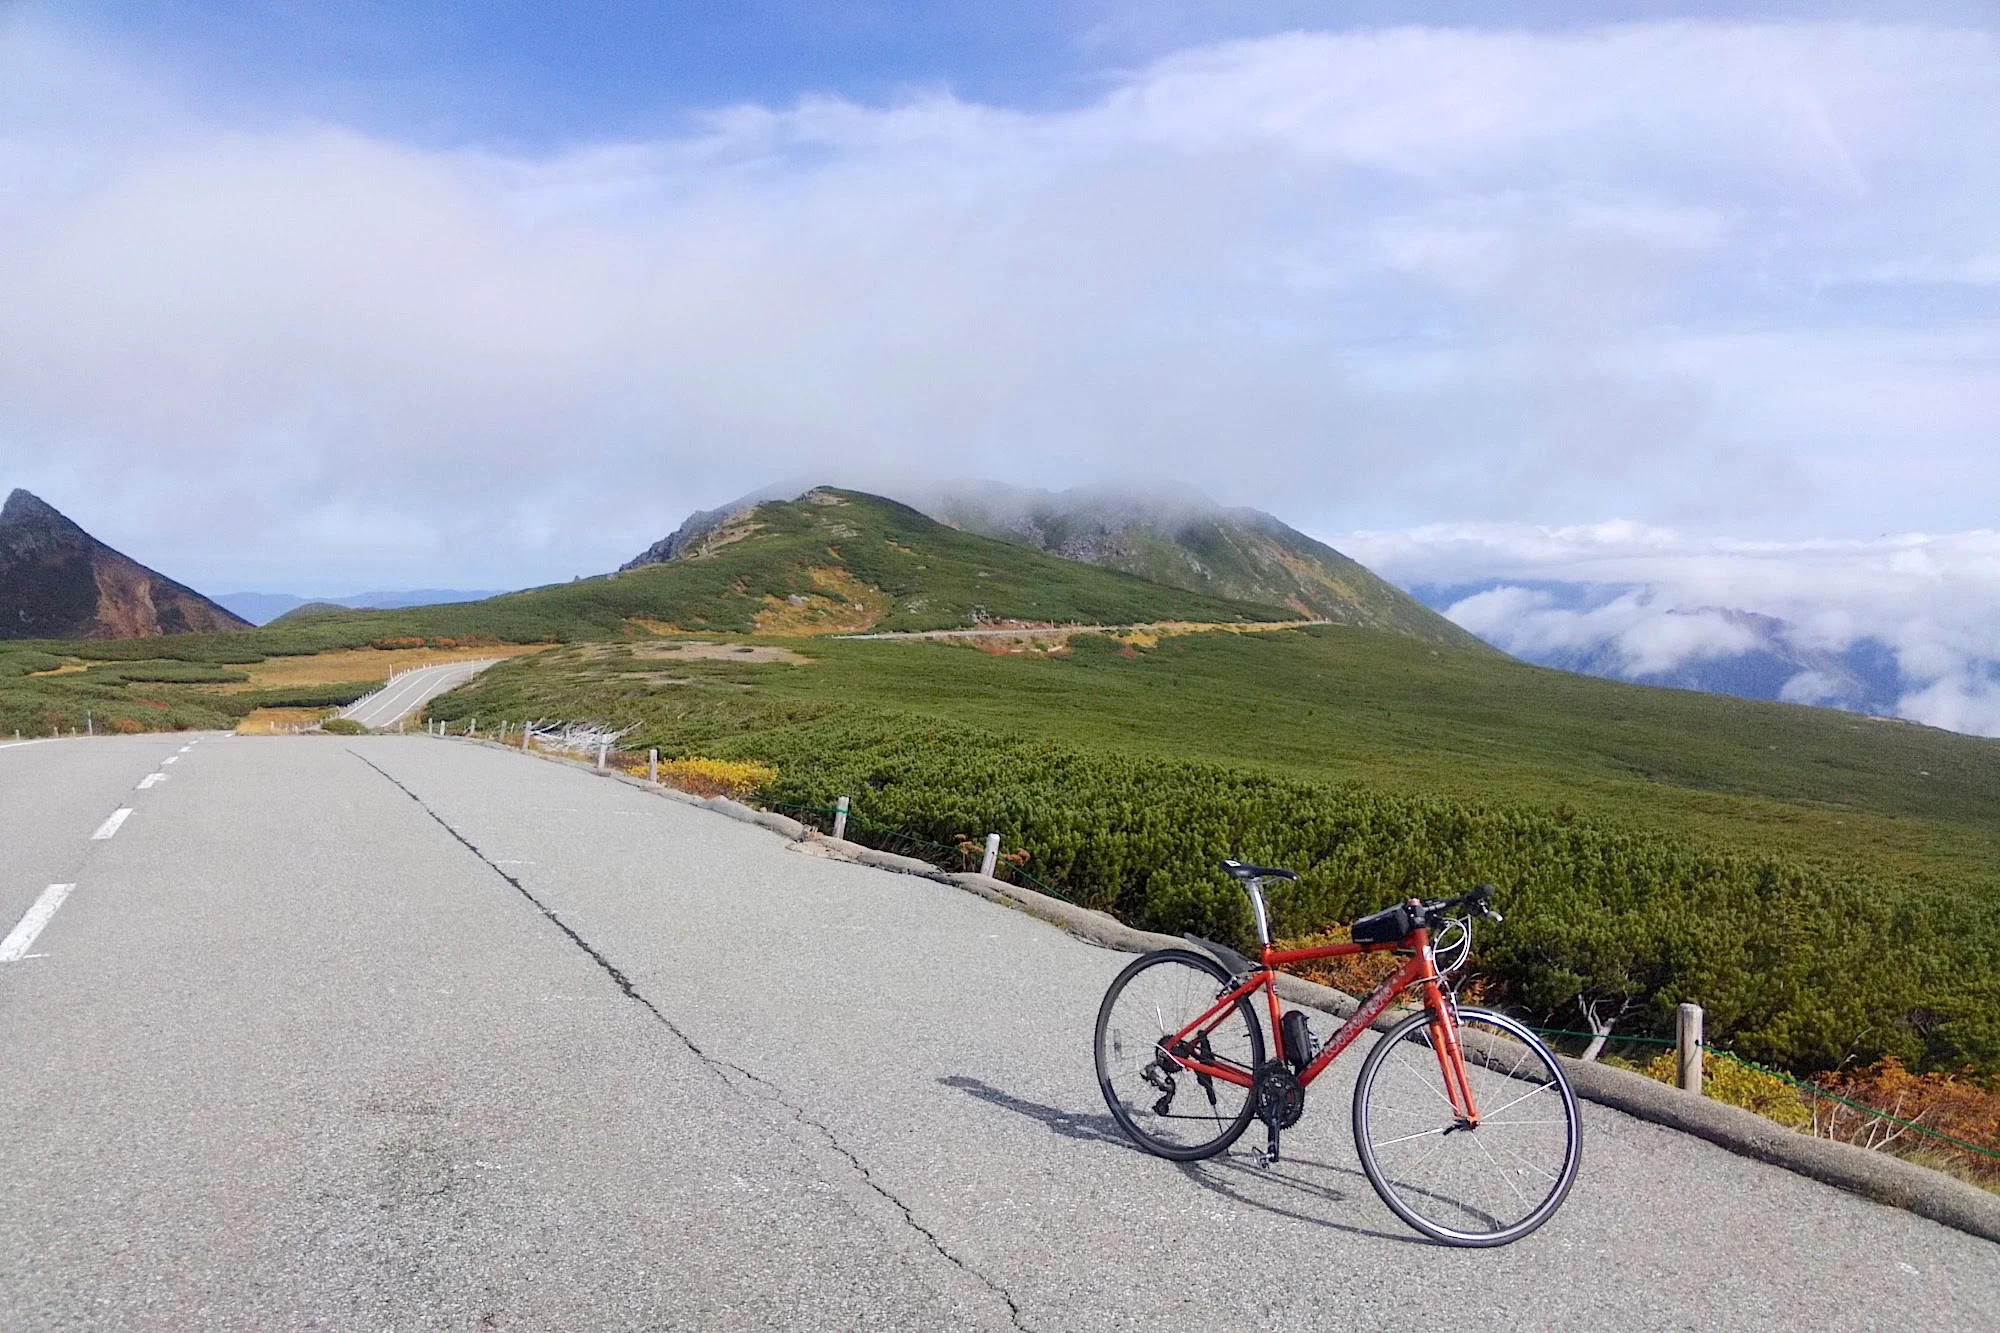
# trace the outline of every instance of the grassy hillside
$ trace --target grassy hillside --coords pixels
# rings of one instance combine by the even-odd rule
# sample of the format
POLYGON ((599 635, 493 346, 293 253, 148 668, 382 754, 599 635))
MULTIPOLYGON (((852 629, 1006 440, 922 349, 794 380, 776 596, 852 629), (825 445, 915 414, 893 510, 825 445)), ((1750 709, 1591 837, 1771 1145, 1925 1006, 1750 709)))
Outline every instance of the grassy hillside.
POLYGON ((1439 892, 1481 878, 1501 883, 1511 919, 1483 962, 1513 1001, 1571 1026, 1580 1000, 1630 1002, 1626 1030, 1664 1027, 1678 998, 1703 1001, 1718 1032, 1752 1052, 1805 1069, 1888 1052, 1919 1061, 2000 1063, 2000 992, 2000 744, 1899 723, 1588 679, 1353 627, 1243 635, 1201 634, 1133 642, 1078 635, 1067 652, 999 654, 945 643, 789 642, 804 665, 687 659, 667 642, 579 645, 499 669, 434 706, 439 716, 582 718, 639 726, 630 743, 777 764, 771 797, 816 803, 851 794, 860 809, 940 841, 997 828, 1031 856, 1027 868, 1080 899, 1161 928, 1245 933, 1241 897, 1211 869, 1221 854, 1275 858, 1309 873, 1277 906, 1284 930, 1307 934, 1410 892, 1439 892))
POLYGON ((793 634, 946 629, 999 620, 1107 624, 1163 620, 1231 621, 1291 619, 1293 611, 1173 588, 950 529, 903 505, 859 493, 821 489, 797 501, 765 503, 729 521, 691 557, 480 601, 389 612, 319 612, 286 616, 273 627, 350 633, 359 640, 400 634, 485 635, 516 642, 618 637, 640 624, 693 630, 793 634))
POLYGON ((1296 613, 1172 588, 947 528, 902 505, 857 493, 820 490, 797 501, 767 503, 730 521, 691 558, 477 601, 384 612, 308 605, 260 629, 225 635, 179 635, 163 639, 0 644, 0 728, 45 734, 50 727, 83 727, 87 715, 105 726, 143 729, 229 725, 238 700, 219 700, 213 687, 232 683, 226 673, 205 678, 166 664, 247 665, 272 657, 343 649, 604 640, 685 629, 799 635, 954 628, 990 621, 1115 624, 1164 620, 1283 621, 1296 613), (93 663, 147 663, 147 681, 108 667, 38 674, 93 663))
POLYGON ((1341 553, 1258 510, 1221 508, 1197 496, 1169 496, 1101 489, 1079 489, 1062 492, 1022 491, 991 485, 943 496, 930 507, 935 515, 962 528, 1067 558, 1127 572, 1167 585, 1240 600, 1290 607, 1300 618, 1318 618, 1391 631, 1444 646, 1480 650, 1483 642, 1341 553))

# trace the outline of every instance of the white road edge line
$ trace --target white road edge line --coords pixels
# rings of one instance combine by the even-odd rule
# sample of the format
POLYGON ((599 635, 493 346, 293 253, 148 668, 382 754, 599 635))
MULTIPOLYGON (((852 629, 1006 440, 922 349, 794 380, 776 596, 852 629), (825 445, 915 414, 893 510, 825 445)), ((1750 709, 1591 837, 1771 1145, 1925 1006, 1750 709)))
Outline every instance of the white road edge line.
POLYGON ((45 743, 55 738, 44 737, 33 739, 0 743, 0 749, 21 747, 45 743))
POLYGON ((75 888, 75 884, 51 884, 44 890, 0 945, 0 962, 18 961, 28 956, 27 951, 68 895, 75 888))
POLYGON ((91 840, 103 840, 111 838, 133 812, 131 807, 117 809, 91 836, 91 840))

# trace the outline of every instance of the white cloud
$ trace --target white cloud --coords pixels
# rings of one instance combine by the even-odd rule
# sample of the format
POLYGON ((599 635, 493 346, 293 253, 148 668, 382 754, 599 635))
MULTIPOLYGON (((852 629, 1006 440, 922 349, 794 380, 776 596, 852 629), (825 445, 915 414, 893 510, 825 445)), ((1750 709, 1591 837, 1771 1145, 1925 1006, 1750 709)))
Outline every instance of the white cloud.
MULTIPOLYGON (((1895 711, 1912 720, 1977 734, 2000 735, 2000 531, 1895 535, 1870 540, 1752 541, 1699 537, 1629 520, 1565 527, 1500 524, 1435 524, 1399 532, 1359 532, 1330 537, 1337 547, 1400 583, 1445 586, 1498 584, 1458 600, 1448 613, 1456 622, 1517 655, 1539 660, 1608 650, 1618 673, 1635 678, 1667 673, 1694 661, 1731 657, 1772 645, 1801 654, 1840 653, 1870 639, 1892 654, 1903 686, 1895 711), (1580 607, 1542 585, 1581 585, 1601 591, 1580 607), (1784 626, 1752 624, 1746 616, 1772 617, 1784 626)), ((1821 703, 1842 697, 1843 687, 1823 671, 1807 668, 1785 683, 1779 696, 1790 702, 1821 703)))
POLYGON ((830 99, 719 109, 683 135, 526 157, 481 144, 443 152, 325 125, 212 123, 180 106, 142 71, 44 29, 1 27, 0 159, 0 484, 27 484, 156 564, 198 581, 489 585, 605 568, 671 528, 685 510, 795 474, 890 486, 911 476, 997 475, 1027 485, 1171 477, 1320 526, 1474 513, 1514 519, 1625 511, 1655 524, 1797 532, 1967 526, 2000 486, 1990 439, 2000 411, 2000 312, 1929 329, 1825 297, 1829 281, 1895 264, 1979 265, 2000 190, 2000 48, 1989 35, 1908 27, 1649 25, 1539 34, 1425 30, 1285 36, 1186 51, 1112 80, 1100 100, 1070 111, 1020 112, 929 94, 883 108, 830 99))

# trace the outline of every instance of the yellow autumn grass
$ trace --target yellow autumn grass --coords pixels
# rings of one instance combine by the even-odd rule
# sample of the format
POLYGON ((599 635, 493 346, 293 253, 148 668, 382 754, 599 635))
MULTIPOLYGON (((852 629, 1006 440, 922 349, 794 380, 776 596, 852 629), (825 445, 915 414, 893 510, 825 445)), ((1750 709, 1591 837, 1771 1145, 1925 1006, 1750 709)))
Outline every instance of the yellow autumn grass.
POLYGON ((266 735, 287 734, 295 729, 309 727, 339 712, 336 708, 311 707, 307 708, 261 708, 254 710, 238 722, 235 730, 238 735, 266 735))
MULTIPOLYGON (((688 757, 660 762, 658 772, 660 784, 699 795, 721 795, 738 798, 748 795, 776 779, 777 770, 765 764, 688 757)), ((627 751, 617 754, 614 763, 622 770, 638 776, 646 775, 648 767, 647 755, 627 751)))
POLYGON ((234 693, 278 687, 295 687, 388 679, 396 671, 448 662, 505 658, 541 651, 548 646, 499 644, 474 647, 386 649, 346 649, 304 656, 282 656, 230 669, 243 671, 249 678, 246 682, 219 687, 217 693, 234 693))

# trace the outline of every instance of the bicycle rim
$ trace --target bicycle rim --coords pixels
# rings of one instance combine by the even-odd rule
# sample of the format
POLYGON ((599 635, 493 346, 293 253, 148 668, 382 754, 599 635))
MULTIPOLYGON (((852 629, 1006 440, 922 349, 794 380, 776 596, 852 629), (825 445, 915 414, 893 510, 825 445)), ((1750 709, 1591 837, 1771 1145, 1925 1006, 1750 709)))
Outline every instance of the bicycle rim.
POLYGON ((1556 1059, 1528 1029, 1503 1015, 1468 1008, 1459 1012, 1461 1046, 1480 1121, 1476 1128, 1464 1124, 1454 1110, 1439 1059, 1431 1044, 1429 1015, 1418 1013, 1378 1040, 1357 1079, 1353 1116, 1357 1153, 1375 1190, 1396 1214, 1423 1234, 1455 1246, 1494 1246, 1517 1240, 1541 1226, 1563 1203, 1581 1162, 1581 1134, 1576 1099, 1556 1059))
MULTIPOLYGON (((1095 1040, 1096 1069, 1106 1104, 1125 1132, 1151 1153, 1176 1160, 1197 1160, 1223 1151, 1240 1136, 1255 1112, 1248 1088, 1178 1069, 1161 1042, 1196 1020, 1232 987, 1227 973, 1212 960, 1188 950, 1166 950, 1137 959, 1113 983, 1100 1007, 1095 1040)), ((1255 1070, 1264 1060, 1262 1032, 1247 998, 1220 1015, 1200 1037, 1204 1061, 1255 1070)))

